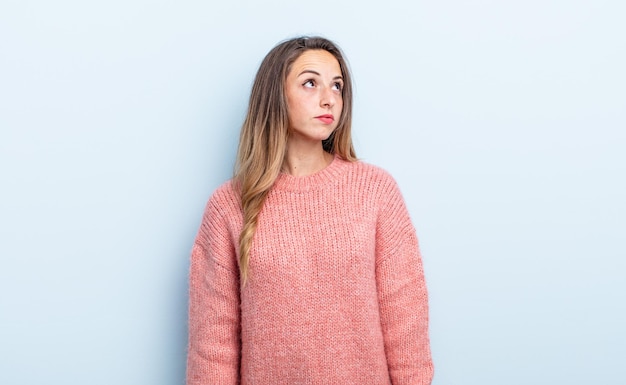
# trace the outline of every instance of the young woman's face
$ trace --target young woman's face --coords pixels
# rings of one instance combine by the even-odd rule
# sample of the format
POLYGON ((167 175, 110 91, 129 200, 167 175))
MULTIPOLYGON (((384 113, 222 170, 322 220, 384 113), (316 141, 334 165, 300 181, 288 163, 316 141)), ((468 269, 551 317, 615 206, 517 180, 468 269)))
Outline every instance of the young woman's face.
POLYGON ((343 107, 342 91, 343 83, 342 73, 338 62, 334 56, 325 50, 311 50, 303 52, 294 63, 287 77, 285 84, 291 139, 320 142, 328 138, 332 132, 336 129, 343 107))

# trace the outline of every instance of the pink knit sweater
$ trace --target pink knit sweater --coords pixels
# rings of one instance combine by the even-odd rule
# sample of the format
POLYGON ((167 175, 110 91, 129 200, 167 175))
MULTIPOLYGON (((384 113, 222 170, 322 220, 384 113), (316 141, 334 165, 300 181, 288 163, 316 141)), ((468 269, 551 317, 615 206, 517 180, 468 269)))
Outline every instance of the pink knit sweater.
POLYGON ((246 286, 240 290, 238 268, 238 239, 242 223, 240 200, 230 181, 219 187, 209 200, 191 255, 189 334, 187 385, 230 384, 376 384, 430 384, 433 374, 428 334, 428 313, 427 294, 417 239, 402 197, 394 180, 379 168, 360 162, 347 162, 336 156, 332 163, 320 172, 304 178, 281 174, 269 194, 260 215, 250 257, 250 277, 246 286))

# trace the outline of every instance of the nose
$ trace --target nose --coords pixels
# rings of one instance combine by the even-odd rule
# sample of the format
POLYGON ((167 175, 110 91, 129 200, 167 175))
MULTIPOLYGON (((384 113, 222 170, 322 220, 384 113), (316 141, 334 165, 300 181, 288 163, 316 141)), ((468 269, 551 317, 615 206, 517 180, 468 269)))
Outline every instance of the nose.
POLYGON ((321 106, 326 108, 330 108, 334 106, 336 102, 336 98, 338 97, 331 87, 324 87, 321 91, 320 104, 321 106))

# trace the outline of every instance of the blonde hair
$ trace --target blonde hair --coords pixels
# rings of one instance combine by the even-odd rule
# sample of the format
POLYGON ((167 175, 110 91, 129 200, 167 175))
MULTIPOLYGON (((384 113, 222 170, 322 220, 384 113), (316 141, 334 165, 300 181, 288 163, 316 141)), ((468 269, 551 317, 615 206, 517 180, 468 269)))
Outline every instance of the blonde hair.
POLYGON ((289 129, 288 111, 284 88, 285 81, 293 63, 304 52, 310 50, 324 50, 330 53, 337 59, 342 73, 344 84, 342 91, 343 107, 337 128, 323 143, 324 150, 332 154, 337 154, 342 158, 349 161, 355 161, 356 157, 351 138, 352 100, 352 86, 350 73, 347 64, 339 47, 329 40, 321 37, 299 37, 281 42, 268 53, 262 62, 256 75, 251 92, 247 114, 242 126, 236 163, 234 180, 241 194, 243 217, 243 225, 239 240, 239 264, 241 285, 244 286, 249 276, 249 262, 252 243, 258 222, 259 213, 268 194, 280 172, 286 152, 289 129))

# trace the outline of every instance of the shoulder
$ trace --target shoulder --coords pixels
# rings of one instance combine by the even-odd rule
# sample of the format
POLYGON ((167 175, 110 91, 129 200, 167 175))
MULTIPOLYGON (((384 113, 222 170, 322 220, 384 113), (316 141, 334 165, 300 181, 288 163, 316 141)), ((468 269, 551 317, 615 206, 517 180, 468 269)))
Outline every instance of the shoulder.
POLYGON ((241 206, 239 196, 232 180, 224 183, 214 190, 207 202, 203 215, 199 231, 196 238, 196 243, 205 248, 213 242, 217 240, 224 242, 229 242, 231 235, 229 235, 232 229, 236 228, 241 221, 241 206))
POLYGON ((234 180, 231 179, 223 183, 214 190, 210 197, 210 201, 214 201, 222 203, 233 200, 239 200, 239 194, 237 191, 234 180))
POLYGON ((397 183, 391 174, 386 170, 378 166, 359 160, 360 161, 350 162, 350 174, 355 183, 358 183, 371 189, 374 188, 382 192, 392 190, 397 190, 397 183))
POLYGON ((224 217, 229 217, 241 210, 240 195, 233 180, 228 180, 216 188, 211 195, 207 204, 205 215, 216 215, 224 217))

